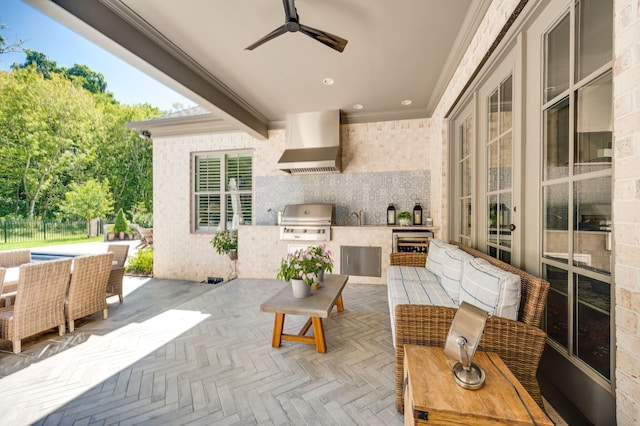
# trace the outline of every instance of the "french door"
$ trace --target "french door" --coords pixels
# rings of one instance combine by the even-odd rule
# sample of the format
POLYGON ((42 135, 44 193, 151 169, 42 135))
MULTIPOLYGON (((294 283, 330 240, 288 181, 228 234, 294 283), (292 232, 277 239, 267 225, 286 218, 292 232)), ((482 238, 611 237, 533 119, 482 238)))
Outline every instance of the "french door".
POLYGON ((517 96, 513 95, 517 79, 514 75, 517 70, 515 47, 490 74, 460 110, 452 119, 451 129, 454 139, 450 153, 453 179, 452 183, 453 189, 451 222, 453 226, 453 238, 461 243, 475 247, 507 263, 519 264, 519 238, 517 233, 520 216, 518 210, 520 195, 517 189, 520 181, 520 170, 514 167, 521 151, 518 146, 520 141, 513 127, 517 122, 517 96))
POLYGON ((498 75, 500 82, 487 84, 488 94, 484 95, 485 113, 484 120, 486 124, 484 141, 482 148, 485 154, 483 171, 485 183, 485 193, 483 206, 487 219, 484 223, 484 243, 488 254, 507 263, 511 263, 513 246, 512 238, 517 227, 514 223, 516 208, 513 197, 513 76, 510 71, 506 76, 498 75))

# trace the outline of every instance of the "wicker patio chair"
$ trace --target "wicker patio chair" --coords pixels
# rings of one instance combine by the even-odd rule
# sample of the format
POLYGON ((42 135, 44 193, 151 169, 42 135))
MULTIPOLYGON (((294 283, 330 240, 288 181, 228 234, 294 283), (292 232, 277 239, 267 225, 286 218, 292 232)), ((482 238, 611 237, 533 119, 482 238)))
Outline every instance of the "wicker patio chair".
POLYGON ((2 267, 0 267, 0 307, 5 306, 5 301, 3 296, 2 296, 4 292, 4 280, 6 269, 2 267))
MULTIPOLYGON (((538 328, 521 322, 498 317, 488 317, 478 350, 497 353, 511 371, 540 407, 544 410, 542 397, 536 377, 539 361, 543 351, 547 334, 538 328)), ((396 410, 404 413, 403 383, 404 377, 403 365, 404 361, 404 345, 409 344, 443 348, 448 333, 456 311, 454 308, 415 304, 396 305, 395 316, 395 333, 396 339, 395 356, 396 410)))
POLYGON ((67 321, 69 331, 73 332, 75 328, 75 320, 102 310, 103 314, 103 319, 107 319, 108 315, 105 293, 108 280, 112 265, 113 253, 107 253, 103 254, 82 256, 74 258, 73 270, 65 303, 65 317, 67 321))
MULTIPOLYGON (((0 251, 0 267, 8 268, 17 267, 23 264, 27 264, 31 262, 31 251, 28 249, 17 249, 15 250, 10 250, 0 251)), ((6 293, 15 292, 17 288, 17 284, 6 285, 2 292, 6 293)), ((0 302, 0 306, 4 306, 4 304, 0 302)))
POLYGON ((21 339, 58 326, 60 336, 65 334, 64 300, 69 284, 72 259, 62 259, 58 260, 20 266, 20 273, 14 306, 0 308, 0 338, 12 341, 13 353, 21 353, 21 339))
POLYGON ((110 297, 116 295, 118 295, 120 303, 123 303, 123 292, 122 285, 124 274, 124 267, 129 249, 129 245, 123 244, 112 244, 108 246, 107 251, 113 253, 113 261, 114 263, 111 269, 106 289, 106 297, 110 297))
POLYGON ((8 250, 0 251, 0 267, 8 268, 13 267, 17 267, 23 264, 31 263, 31 253, 29 249, 18 249, 16 250, 8 250))

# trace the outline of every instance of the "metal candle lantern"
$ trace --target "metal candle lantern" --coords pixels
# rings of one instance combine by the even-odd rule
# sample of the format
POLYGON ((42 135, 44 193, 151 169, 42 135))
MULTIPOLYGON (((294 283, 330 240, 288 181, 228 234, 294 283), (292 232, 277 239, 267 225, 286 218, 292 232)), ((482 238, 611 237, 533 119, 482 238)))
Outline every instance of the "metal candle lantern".
POLYGON ((416 202, 414 207, 413 210, 413 225, 422 225, 422 208, 418 202, 416 202))
POLYGON ((388 208, 387 209, 387 225, 396 225, 396 210, 393 204, 389 204, 388 208))

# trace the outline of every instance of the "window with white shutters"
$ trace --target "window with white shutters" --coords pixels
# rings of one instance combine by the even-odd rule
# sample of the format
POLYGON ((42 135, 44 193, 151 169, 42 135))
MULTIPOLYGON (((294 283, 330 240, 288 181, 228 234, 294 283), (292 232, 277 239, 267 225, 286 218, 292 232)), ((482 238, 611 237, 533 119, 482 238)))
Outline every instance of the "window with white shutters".
POLYGON ((193 156, 194 184, 193 211, 195 232, 214 232, 224 229, 233 229, 242 224, 251 224, 252 218, 252 157, 250 152, 214 152, 210 153, 198 153, 193 156))

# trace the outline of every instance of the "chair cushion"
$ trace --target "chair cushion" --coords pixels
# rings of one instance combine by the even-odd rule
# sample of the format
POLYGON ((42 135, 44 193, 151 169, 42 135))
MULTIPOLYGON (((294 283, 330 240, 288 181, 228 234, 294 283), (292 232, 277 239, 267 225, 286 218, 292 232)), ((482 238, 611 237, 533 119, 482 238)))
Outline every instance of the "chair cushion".
POLYGON ((446 247, 444 251, 444 262, 442 265, 442 273, 440 280, 442 286, 451 298, 457 302, 459 299, 464 267, 470 261, 475 258, 470 254, 457 248, 453 249, 446 247))
POLYGON ((520 276, 501 269, 480 258, 475 258, 466 263, 463 273, 459 303, 465 301, 482 309, 493 315, 517 321, 521 292, 521 285, 520 276))
POLYGON ((457 308, 459 304, 450 297, 433 274, 424 268, 420 268, 400 266, 392 266, 393 272, 388 272, 388 299, 393 341, 395 345, 395 307, 399 304, 427 304, 457 308), (421 280, 399 279, 392 279, 391 276, 400 276, 404 270, 406 276, 418 276, 413 274, 420 274, 421 280), (409 269, 417 270, 410 273, 409 269))
POLYGON ((404 280, 415 281, 435 279, 434 274, 423 267, 408 266, 394 265, 390 265, 387 269, 387 283, 391 280, 404 280))
POLYGON ((447 257, 444 250, 459 250, 456 246, 446 243, 440 240, 435 239, 431 239, 429 244, 429 248, 428 253, 426 264, 426 268, 434 274, 440 279, 442 276, 442 271, 443 263, 447 261, 447 257))

